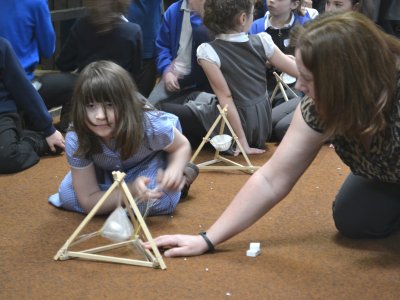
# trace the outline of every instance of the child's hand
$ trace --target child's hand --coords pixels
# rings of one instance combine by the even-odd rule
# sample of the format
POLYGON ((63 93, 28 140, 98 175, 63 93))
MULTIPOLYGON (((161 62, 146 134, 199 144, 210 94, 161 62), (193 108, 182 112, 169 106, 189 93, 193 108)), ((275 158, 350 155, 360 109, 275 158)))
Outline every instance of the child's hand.
POLYGON ((165 170, 158 170, 157 181, 159 182, 158 186, 163 190, 169 190, 174 191, 181 190, 183 187, 185 183, 185 178, 183 174, 183 171, 174 169, 175 168, 168 168, 165 170))
MULTIPOLYGON (((243 149, 246 154, 261 154, 265 152, 265 150, 263 149, 254 148, 250 147, 245 137, 241 138, 239 138, 239 141, 243 149)), ((234 156, 237 156, 242 152, 237 144, 236 143, 236 148, 234 151, 234 156)))
POLYGON ((62 150, 65 150, 65 141, 63 136, 59 131, 55 131, 53 134, 47 137, 46 136, 46 141, 49 146, 50 150, 55 153, 58 152, 56 151, 62 152, 62 150), (60 148, 57 151, 56 147, 60 148))
MULTIPOLYGON (((242 146, 246 154, 260 154, 265 153, 265 151, 264 149, 252 148, 248 146, 246 147, 242 146)), ((234 152, 234 156, 238 156, 241 152, 240 148, 238 147, 236 147, 236 150, 234 152)))
POLYGON ((178 82, 178 77, 171 71, 166 71, 168 72, 164 73, 164 80, 166 89, 171 92, 180 91, 180 86, 178 82))
POLYGON ((145 201, 153 199, 158 199, 164 194, 158 189, 151 189, 153 190, 148 189, 147 185, 149 184, 150 180, 148 177, 141 176, 137 178, 136 179, 136 180, 129 184, 129 188, 132 194, 136 198, 142 200, 140 201, 145 201))

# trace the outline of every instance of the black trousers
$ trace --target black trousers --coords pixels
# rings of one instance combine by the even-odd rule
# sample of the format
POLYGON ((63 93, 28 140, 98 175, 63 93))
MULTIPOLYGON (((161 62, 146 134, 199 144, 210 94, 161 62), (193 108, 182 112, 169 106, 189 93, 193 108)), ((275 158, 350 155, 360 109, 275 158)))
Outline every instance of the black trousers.
POLYGON ((333 216, 335 224, 340 233, 348 237, 355 238, 376 238, 385 237, 400 229, 400 184, 388 183, 375 180, 371 180, 351 173, 344 182, 333 203, 333 216))
POLYGON ((272 129, 273 127, 271 139, 270 141, 275 142, 281 142, 292 121, 297 105, 301 102, 301 97, 297 97, 292 99, 277 106, 272 109, 272 129))
POLYGON ((15 173, 28 168, 34 165, 39 161, 39 157, 29 143, 21 140, 22 131, 21 120, 17 113, 7 113, 3 114, 0 114, 0 174, 9 173, 15 173))
POLYGON ((142 69, 138 79, 137 79, 136 83, 138 90, 141 94, 147 98, 148 98, 156 83, 157 77, 157 72, 155 59, 143 59, 142 64, 142 69))
POLYGON ((207 132, 191 109, 187 106, 182 104, 172 103, 166 101, 157 103, 158 107, 163 111, 171 113, 175 115, 179 118, 182 128, 182 132, 190 142, 191 146, 194 150, 199 146, 207 132))
POLYGON ((74 87, 75 82, 77 78, 77 75, 66 72, 62 72, 60 73, 55 73, 47 74, 37 78, 42 85, 38 91, 44 101, 45 104, 48 110, 49 109, 63 105, 70 102, 72 95, 74 87))

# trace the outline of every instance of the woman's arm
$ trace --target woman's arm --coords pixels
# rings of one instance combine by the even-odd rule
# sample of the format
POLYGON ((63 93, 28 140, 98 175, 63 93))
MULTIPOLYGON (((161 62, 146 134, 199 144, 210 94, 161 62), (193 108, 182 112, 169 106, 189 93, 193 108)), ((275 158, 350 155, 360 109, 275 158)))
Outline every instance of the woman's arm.
POLYGON ((228 119, 242 146, 247 154, 256 154, 266 152, 262 149, 250 148, 241 123, 240 118, 235 105, 228 85, 219 67, 213 63, 203 59, 199 59, 198 61, 205 73, 215 94, 217 97, 221 107, 225 107, 225 105, 228 105, 228 119))
MULTIPOLYGON (((298 107, 291 125, 283 140, 269 161, 250 178, 235 197, 231 203, 218 219, 210 228, 207 232, 208 237, 214 245, 216 245, 223 242, 244 230, 253 224, 287 195, 294 185, 316 156, 324 140, 324 137, 310 128, 305 122, 298 107)), ((172 235, 158 237, 155 240, 157 245, 161 247, 175 247, 165 252, 166 256, 176 256, 199 255, 205 252, 208 248, 202 236, 172 235)))
POLYGON ((185 183, 183 175, 183 172, 187 164, 190 159, 191 149, 190 143, 184 135, 175 128, 174 129, 174 139, 172 143, 164 149, 168 154, 168 164, 166 169, 163 174, 160 184, 161 188, 169 190, 175 190, 182 189, 185 183))

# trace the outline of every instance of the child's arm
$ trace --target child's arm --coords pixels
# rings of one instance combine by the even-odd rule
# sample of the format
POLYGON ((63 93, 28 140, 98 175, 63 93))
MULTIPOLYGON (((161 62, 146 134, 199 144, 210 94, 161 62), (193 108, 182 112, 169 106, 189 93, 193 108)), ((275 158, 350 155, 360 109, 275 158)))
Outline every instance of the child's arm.
POLYGON ((171 92, 175 92, 180 91, 180 87, 178 79, 178 77, 173 70, 173 62, 166 70, 163 74, 163 77, 165 84, 166 89, 171 92))
MULTIPOLYGON (((100 189, 99 184, 96 177, 94 164, 92 164, 85 168, 71 168, 73 187, 80 205, 86 213, 90 212, 104 194, 105 192, 100 189)), ((160 198, 163 194, 158 191, 148 190, 147 186, 149 179, 140 175, 134 182, 128 183, 129 190, 134 198, 141 198, 144 200, 149 199, 160 198)), ((97 214, 103 214, 112 212, 118 205, 123 204, 121 200, 121 194, 118 189, 113 192, 100 208, 97 212, 97 214)))
MULTIPOLYGON (((257 154, 265 152, 265 150, 254 148, 250 148, 241 123, 240 118, 235 105, 228 85, 219 67, 213 63, 203 59, 199 59, 198 61, 205 73, 215 94, 217 97, 219 102, 222 107, 228 104, 228 119, 242 146, 247 154, 257 154)), ((235 154, 236 155, 240 154, 237 151, 235 154)))
POLYGON ((298 72, 296 63, 294 57, 289 55, 285 55, 277 46, 273 54, 269 60, 269 61, 272 65, 280 70, 285 73, 297 78, 298 76, 298 72))
POLYGON ((191 148, 190 144, 186 137, 175 128, 174 129, 174 137, 173 142, 164 149, 168 154, 168 164, 166 169, 163 173, 160 184, 160 188, 168 190, 175 190, 182 189, 185 182, 184 181, 183 172, 189 160, 190 160, 191 148))
MULTIPOLYGON (((95 168, 93 164, 85 168, 71 168, 73 186, 78 200, 80 205, 86 213, 90 212, 90 211, 96 204, 104 194, 106 192, 101 191, 97 180, 95 172, 95 168)), ((99 210, 98 214, 108 213, 115 209, 119 203, 117 192, 114 192, 99 210)))

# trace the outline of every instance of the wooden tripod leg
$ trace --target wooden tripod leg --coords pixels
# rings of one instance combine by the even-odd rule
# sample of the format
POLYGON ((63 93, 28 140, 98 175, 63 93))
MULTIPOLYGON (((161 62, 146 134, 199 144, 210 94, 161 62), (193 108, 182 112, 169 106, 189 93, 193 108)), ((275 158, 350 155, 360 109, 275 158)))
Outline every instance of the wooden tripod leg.
POLYGON ((288 96, 287 98, 286 92, 282 84, 283 82, 282 78, 275 72, 273 72, 273 74, 277 82, 277 88, 278 86, 283 96, 285 101, 287 102, 288 100, 288 96))
POLYGON ((203 147, 204 147, 205 143, 209 141, 209 138, 212 133, 219 122, 223 116, 219 115, 213 124, 210 128, 205 137, 203 137, 203 141, 202 142, 197 149, 193 155, 190 161, 192 163, 194 163, 194 161, 200 152, 203 147))
POLYGON ((287 96, 286 92, 281 82, 278 82, 279 87, 284 98, 284 99, 286 102, 289 101, 289 100, 287 96))
POLYGON ((166 269, 166 266, 158 249, 142 216, 125 182, 121 182, 121 186, 129 202, 142 229, 146 237, 148 242, 149 242, 161 269, 166 269))
POLYGON ((299 96, 282 80, 282 83, 286 88, 287 89, 292 93, 292 96, 297 97, 299 96))
POLYGON ((229 129, 234 139, 243 155, 248 165, 248 166, 252 166, 252 165, 244 149, 239 141, 237 136, 230 124, 225 114, 223 114, 220 107, 218 105, 218 109, 220 110, 222 118, 224 119, 226 125, 229 129))
POLYGON ((109 196, 120 183, 121 182, 115 181, 114 182, 111 186, 106 192, 100 199, 94 207, 85 218, 69 238, 65 243, 60 249, 54 257, 54 260, 58 260, 61 256, 63 256, 66 250, 79 234, 87 224, 93 217, 109 196))
POLYGON ((271 105, 273 102, 279 87, 278 84, 277 84, 274 89, 270 99, 271 105))
POLYGON ((297 97, 299 96, 290 88, 288 84, 285 83, 281 76, 282 76, 283 72, 280 77, 276 72, 273 72, 273 74, 275 77, 278 83, 280 83, 279 87, 281 90, 283 94, 286 101, 288 101, 287 95, 284 89, 284 87, 291 92, 292 96, 297 97))

